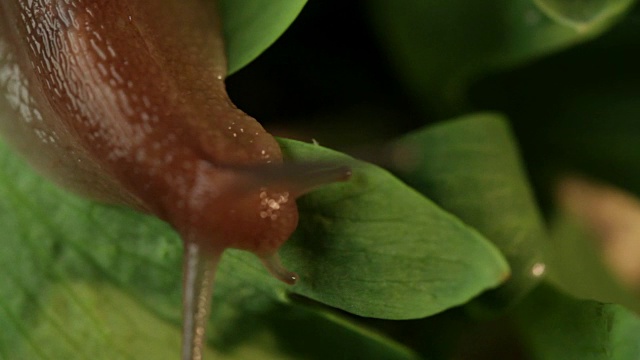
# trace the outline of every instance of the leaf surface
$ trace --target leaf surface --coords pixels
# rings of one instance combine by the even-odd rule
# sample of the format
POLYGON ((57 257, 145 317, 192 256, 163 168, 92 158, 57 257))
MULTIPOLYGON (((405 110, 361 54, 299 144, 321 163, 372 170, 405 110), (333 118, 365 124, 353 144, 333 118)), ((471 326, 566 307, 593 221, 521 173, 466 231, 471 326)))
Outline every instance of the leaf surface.
POLYGON ((277 40, 296 18, 306 3, 306 0, 219 0, 219 6, 223 24, 223 29, 227 51, 228 61, 228 73, 232 74, 245 66, 256 58, 277 40))
POLYGON ((537 283, 544 272, 545 262, 546 229, 543 223, 519 154, 519 150, 506 119, 501 115, 493 113, 477 113, 426 127, 404 136, 394 143, 391 156, 394 160, 394 167, 406 181, 438 204, 478 230, 501 250, 509 262, 512 271, 510 280, 499 291, 493 292, 486 297, 495 306, 499 308, 519 299, 537 283))

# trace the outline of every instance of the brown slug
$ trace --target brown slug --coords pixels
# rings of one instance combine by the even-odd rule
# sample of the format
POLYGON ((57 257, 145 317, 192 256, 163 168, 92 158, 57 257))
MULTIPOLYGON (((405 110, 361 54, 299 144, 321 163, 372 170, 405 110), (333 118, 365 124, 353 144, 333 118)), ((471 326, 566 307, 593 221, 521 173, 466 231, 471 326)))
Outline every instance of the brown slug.
POLYGON ((296 275, 280 266, 277 250, 296 228, 298 219, 295 198, 317 186, 348 178, 349 170, 343 167, 315 165, 283 165, 281 150, 274 139, 256 121, 232 105, 225 90, 226 61, 220 23, 213 0, 0 0, 0 111, 4 114, 0 129, 5 139, 37 169, 65 187, 82 195, 105 202, 125 205, 150 213, 171 224, 181 234, 184 244, 183 306, 183 359, 201 359, 215 269, 222 252, 229 247, 255 252, 275 276, 288 283, 296 281, 296 275))

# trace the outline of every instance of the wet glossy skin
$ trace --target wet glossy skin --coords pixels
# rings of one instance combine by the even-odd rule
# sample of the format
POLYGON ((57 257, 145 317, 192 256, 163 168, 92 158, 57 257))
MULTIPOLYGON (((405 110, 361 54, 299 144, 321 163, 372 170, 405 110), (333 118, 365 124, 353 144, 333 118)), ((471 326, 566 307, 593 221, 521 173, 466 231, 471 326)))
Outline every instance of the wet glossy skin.
POLYGON ((314 171, 312 177, 299 172, 300 168, 282 166, 282 156, 276 141, 253 119, 236 108, 229 100, 223 82, 226 71, 224 48, 214 2, 205 0, 0 0, 0 130, 6 139, 39 170, 70 190, 101 201, 126 205, 151 213, 173 225, 185 242, 183 359, 200 359, 215 269, 224 249, 232 247, 251 251, 261 257, 271 272, 285 282, 294 283, 296 276, 280 266, 276 251, 296 227, 298 216, 294 198, 318 185, 347 178, 348 173, 344 168, 314 171))
POLYGON ((2 82, 10 95, 20 99, 9 104, 14 110, 29 109, 7 132, 25 147, 38 143, 37 150, 27 149, 27 155, 41 168, 74 190, 96 198, 142 208, 173 224, 184 236, 196 241, 217 241, 213 246, 236 247, 266 253, 278 244, 265 244, 265 231, 278 232, 269 238, 286 238, 296 225, 296 208, 286 193, 257 189, 249 191, 252 173, 239 175, 234 166, 260 163, 281 162, 281 153, 275 140, 253 119, 234 107, 226 95, 223 79, 226 69, 218 19, 209 2, 193 0, 185 1, 164 1, 159 8, 156 1, 94 0, 46 1, 19 1, 3 2, 2 11, 8 20, 3 29, 5 60, 1 72, 12 79, 2 82), (37 159, 43 152, 51 153, 54 163, 37 159), (278 203, 276 209, 262 204, 265 197, 270 204, 278 203), (250 233, 239 236, 237 229, 251 229, 250 233), (19 78, 19 88, 12 84, 15 78, 19 78), (247 244, 250 238, 256 239, 256 244, 247 244), (19 38, 24 46, 14 46, 19 38), (259 215, 270 210, 269 216, 259 215))

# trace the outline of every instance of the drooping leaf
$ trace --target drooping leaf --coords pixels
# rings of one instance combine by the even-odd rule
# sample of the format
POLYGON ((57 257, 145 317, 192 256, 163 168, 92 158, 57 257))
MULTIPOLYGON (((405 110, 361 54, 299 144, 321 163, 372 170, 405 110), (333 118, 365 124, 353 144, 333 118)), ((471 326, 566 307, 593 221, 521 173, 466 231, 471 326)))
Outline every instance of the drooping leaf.
POLYGON ((595 301, 577 300, 561 293, 546 284, 538 288, 520 305, 515 310, 515 318, 524 341, 528 346, 528 353, 535 359, 627 360, 640 358, 640 317, 618 305, 601 303, 595 301))
POLYGON ((277 40, 296 18, 306 3, 306 0, 219 0, 219 7, 223 23, 223 27, 228 59, 228 73, 232 74, 251 62, 277 40))
MULTIPOLYGON (((508 68, 592 38, 600 34, 619 18, 620 13, 629 8, 633 1, 599 1, 602 5, 601 16, 585 18, 579 27, 552 19, 530 0, 498 0, 470 2, 465 0, 439 1, 401 0, 393 1, 378 0, 370 2, 371 11, 377 31, 399 73, 412 91, 418 104, 424 104, 444 115, 456 114, 465 109, 467 88, 471 82, 480 76, 498 70, 508 68)), ((555 0, 556 3, 576 3, 570 0, 555 0)))
POLYGON ((519 151, 507 122, 502 115, 491 113, 479 113, 448 121, 410 133, 394 143, 392 150, 392 158, 396 159, 394 167, 405 180, 444 208, 478 230, 501 250, 509 262, 512 272, 511 277, 505 286, 485 297, 493 306, 500 307, 519 299, 539 281, 545 266, 544 251, 546 240, 545 228, 541 218, 519 155, 519 151))
POLYGON ((636 34, 640 28, 636 21, 640 8, 636 7, 632 13, 608 33, 594 41, 571 50, 509 73, 493 76, 474 87, 473 96, 477 107, 499 109, 507 113, 512 122, 522 148, 538 194, 546 210, 551 210, 555 180, 568 172, 581 174, 613 184, 640 195, 640 155, 635 151, 640 128, 636 125, 640 107, 637 99, 640 92, 632 79, 638 78, 640 74, 636 65, 640 60, 637 50, 640 44, 636 34))
POLYGON ((635 3, 635 0, 538 0, 533 0, 544 12, 557 21, 580 30, 584 27, 588 27, 600 23, 605 22, 612 18, 617 16, 635 3))

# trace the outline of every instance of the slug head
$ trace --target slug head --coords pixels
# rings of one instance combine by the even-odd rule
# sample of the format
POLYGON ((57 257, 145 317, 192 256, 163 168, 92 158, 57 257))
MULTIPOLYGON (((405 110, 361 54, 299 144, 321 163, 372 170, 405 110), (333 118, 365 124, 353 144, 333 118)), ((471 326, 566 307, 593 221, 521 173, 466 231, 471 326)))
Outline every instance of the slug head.
POLYGON ((294 199, 281 185, 259 183, 260 171, 229 167, 216 166, 204 161, 200 161, 193 184, 188 193, 173 210, 175 218, 172 222, 181 232, 185 240, 199 243, 203 247, 216 249, 235 248, 249 251, 260 255, 274 252, 290 235, 297 225, 297 210, 294 199))
POLYGON ((308 163, 304 164, 274 164, 233 167, 215 166, 205 161, 199 161, 194 182, 185 201, 174 208, 171 222, 180 232, 186 243, 195 243, 213 253, 221 253, 227 248, 246 250, 255 254, 262 259, 266 266, 277 278, 288 283, 295 282, 295 275, 282 268, 276 252, 295 230, 298 222, 298 210, 294 199, 318 186, 332 182, 346 180, 350 175, 350 169, 333 165, 308 163))

